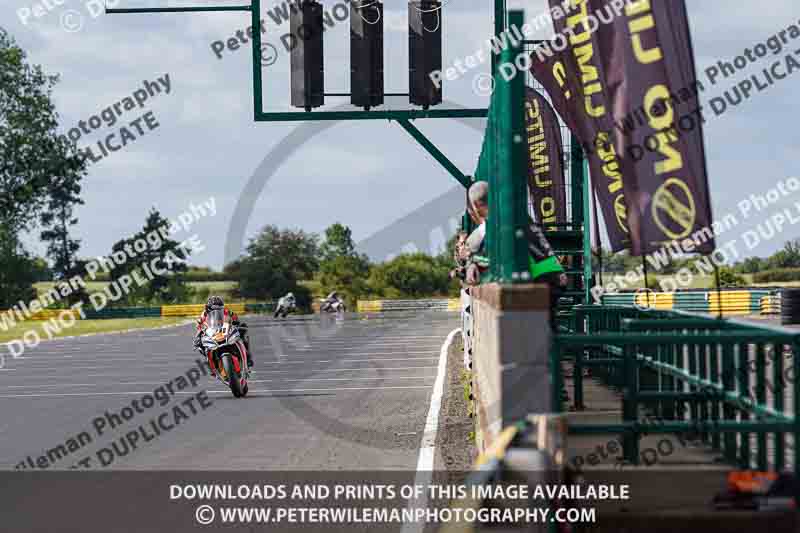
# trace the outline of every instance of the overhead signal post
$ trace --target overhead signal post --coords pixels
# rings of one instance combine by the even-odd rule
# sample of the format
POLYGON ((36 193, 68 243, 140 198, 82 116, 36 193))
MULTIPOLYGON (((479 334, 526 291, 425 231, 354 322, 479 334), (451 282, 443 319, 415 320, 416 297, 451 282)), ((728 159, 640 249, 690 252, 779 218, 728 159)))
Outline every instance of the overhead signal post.
MULTIPOLYGON (((291 104, 305 111, 293 112, 264 112, 261 49, 262 45, 261 0, 251 0, 250 6, 214 6, 107 9, 107 13, 179 13, 225 11, 251 11, 254 121, 263 122, 326 120, 394 120, 465 188, 473 181, 456 167, 411 121, 423 118, 486 118, 490 114, 488 108, 434 109, 442 100, 441 88, 433 84, 429 73, 442 68, 442 3, 438 0, 409 0, 409 101, 419 107, 400 110, 380 110, 385 95, 383 83, 383 5, 377 0, 353 0, 351 12, 351 103, 364 110, 336 111, 311 110, 324 105, 324 85, 322 4, 316 0, 302 0, 290 19, 292 32, 305 24, 303 43, 298 43, 291 56, 291 104)), ((495 204, 489 226, 494 279, 501 282, 521 282, 521 272, 526 272, 526 251, 519 236, 521 226, 525 220, 525 147, 522 142, 524 82, 521 76, 507 82, 495 76, 498 88, 492 98, 492 114, 487 127, 480 167, 489 171, 489 175, 478 172, 478 179, 490 179, 490 201, 495 204)), ((522 24, 522 11, 516 11, 508 17, 505 0, 494 0, 494 32, 499 35, 506 30, 508 18, 513 23, 522 24)), ((503 60, 509 61, 522 50, 517 46, 504 51, 503 60)), ((496 74, 499 57, 492 57, 492 73, 496 74)))
MULTIPOLYGON (((130 8, 107 8, 106 14, 222 12, 250 11, 252 32, 252 68, 254 120, 258 122, 288 122, 318 120, 395 120, 461 184, 468 187, 470 180, 409 121, 426 118, 486 118, 487 108, 430 109, 442 101, 441 87, 436 88, 428 74, 441 68, 441 31, 442 3, 438 0, 409 0, 409 92, 385 93, 383 85, 383 4, 377 0, 354 0, 351 4, 351 93, 329 93, 350 97, 353 104, 363 110, 331 111, 313 110, 324 105, 323 32, 306 32, 308 39, 300 39, 290 58, 292 74, 291 104, 305 111, 268 112, 264 111, 261 54, 262 43, 261 0, 251 0, 249 5, 130 8), (384 96, 409 96, 410 104, 418 106, 397 110, 381 109, 384 96)), ((318 27, 322 4, 314 0, 302 0, 300 10, 294 10, 289 25, 307 24, 312 28, 318 27)), ((495 13, 505 10, 505 0, 495 0, 495 13)))

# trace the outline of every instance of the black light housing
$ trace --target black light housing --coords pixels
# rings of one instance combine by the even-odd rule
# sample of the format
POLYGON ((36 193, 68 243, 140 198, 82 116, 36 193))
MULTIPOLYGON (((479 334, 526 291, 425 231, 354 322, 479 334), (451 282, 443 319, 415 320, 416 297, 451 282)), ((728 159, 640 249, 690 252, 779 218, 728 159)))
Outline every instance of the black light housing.
POLYGON ((408 3, 409 35, 409 99, 411 104, 422 106, 424 109, 442 102, 441 76, 436 84, 430 74, 442 69, 442 3, 435 0, 413 0, 408 3))
POLYGON ((307 111, 324 104, 323 30, 323 13, 322 4, 314 0, 303 0, 296 9, 293 5, 290 16, 290 35, 291 101, 291 106, 303 108, 307 111))
POLYGON ((384 100, 383 55, 383 4, 377 0, 352 0, 350 14, 351 101, 352 105, 366 109, 383 104, 384 100))

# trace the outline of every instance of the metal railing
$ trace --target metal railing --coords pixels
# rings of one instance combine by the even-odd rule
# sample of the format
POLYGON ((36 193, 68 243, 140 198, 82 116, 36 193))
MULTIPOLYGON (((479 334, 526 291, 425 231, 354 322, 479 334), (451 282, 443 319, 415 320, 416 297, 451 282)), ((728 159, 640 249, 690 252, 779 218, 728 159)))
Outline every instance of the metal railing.
MULTIPOLYGON (((562 384, 562 360, 573 360, 574 409, 584 408, 584 368, 591 368, 594 377, 599 377, 622 392, 622 422, 613 424, 570 425, 569 434, 618 434, 622 435, 624 459, 637 465, 639 438, 644 434, 694 434, 711 449, 721 452, 726 462, 748 468, 783 470, 788 465, 800 474, 800 450, 793 445, 800 432, 800 422, 796 416, 800 403, 800 392, 795 377, 800 364, 795 356, 800 348, 800 332, 738 320, 717 318, 678 311, 646 310, 623 306, 591 305, 576 307, 572 322, 573 333, 556 335, 551 354, 555 392, 559 394, 562 384), (656 411, 660 424, 643 424, 639 417, 642 407, 656 411), (787 452, 791 452, 790 466, 786 460, 787 452)), ((561 409, 561 395, 554 397, 554 405, 561 409)))

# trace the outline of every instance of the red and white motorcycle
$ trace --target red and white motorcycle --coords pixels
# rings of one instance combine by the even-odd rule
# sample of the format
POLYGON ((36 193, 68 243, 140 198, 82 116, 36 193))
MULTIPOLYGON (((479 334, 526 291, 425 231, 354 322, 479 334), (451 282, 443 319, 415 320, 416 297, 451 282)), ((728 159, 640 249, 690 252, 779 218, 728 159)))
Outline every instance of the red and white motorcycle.
POLYGON ((201 332, 201 349, 208 359, 210 367, 214 369, 216 377, 229 387, 234 397, 238 398, 246 396, 248 392, 247 378, 249 374, 247 350, 239 328, 226 319, 222 308, 209 311, 203 328, 201 332))

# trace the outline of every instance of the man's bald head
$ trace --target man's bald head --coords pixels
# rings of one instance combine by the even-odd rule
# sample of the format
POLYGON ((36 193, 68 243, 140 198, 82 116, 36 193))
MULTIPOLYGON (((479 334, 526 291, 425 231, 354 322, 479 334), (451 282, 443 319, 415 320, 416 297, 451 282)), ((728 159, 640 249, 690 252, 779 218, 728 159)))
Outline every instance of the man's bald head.
POLYGON ((468 191, 468 195, 469 201, 475 211, 481 220, 485 220, 488 215, 488 189, 489 191, 488 183, 484 181, 478 181, 471 186, 468 191))

